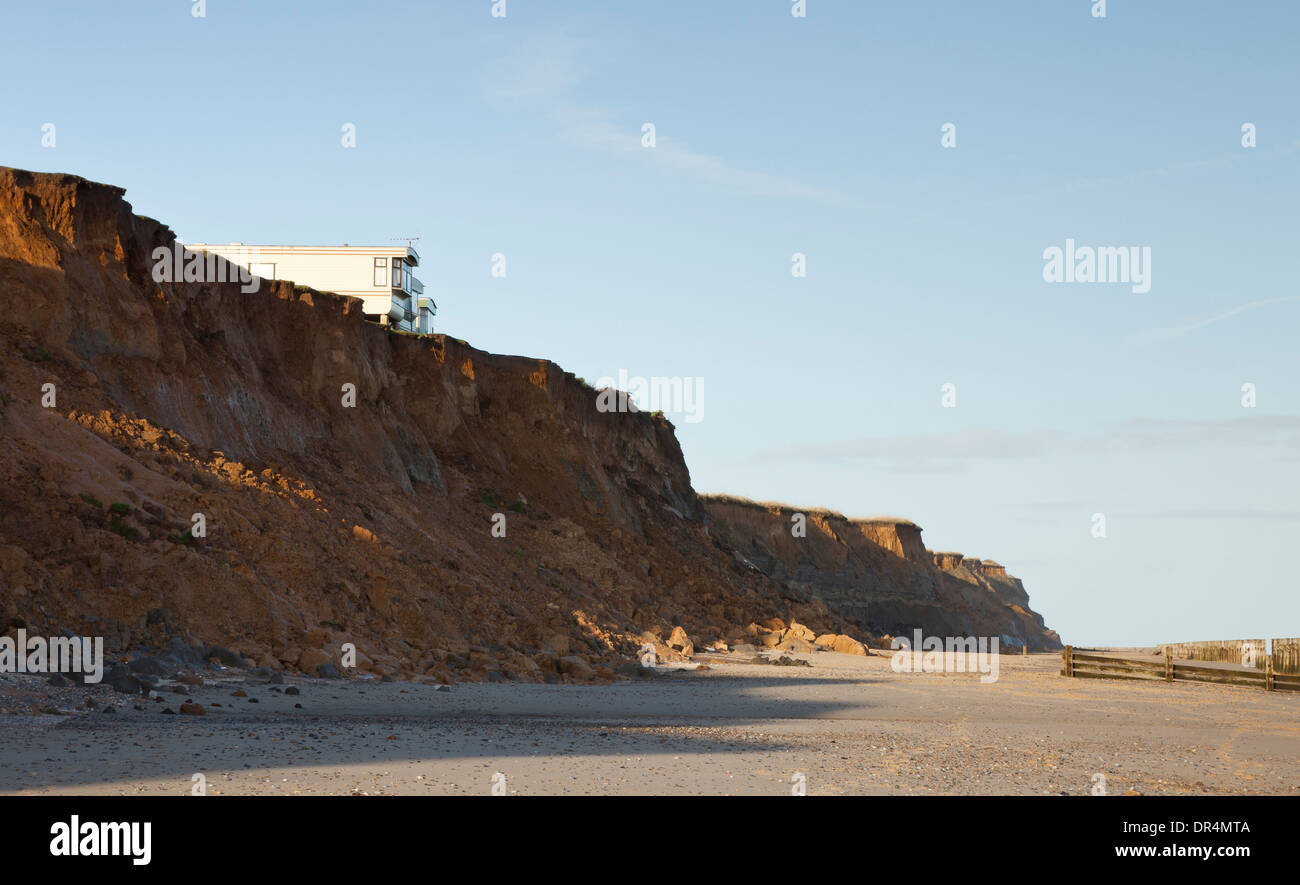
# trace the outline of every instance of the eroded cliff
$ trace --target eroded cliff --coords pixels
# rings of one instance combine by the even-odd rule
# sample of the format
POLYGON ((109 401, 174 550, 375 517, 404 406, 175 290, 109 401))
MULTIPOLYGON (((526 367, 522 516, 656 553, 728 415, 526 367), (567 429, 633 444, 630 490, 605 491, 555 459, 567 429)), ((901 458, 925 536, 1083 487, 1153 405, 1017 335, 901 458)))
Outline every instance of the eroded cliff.
POLYGON ((758 502, 726 496, 701 497, 714 532, 780 585, 782 593, 802 600, 823 602, 831 611, 852 620, 861 632, 910 636, 917 627, 932 636, 1000 636, 1002 643, 1048 651, 1060 647, 1059 638, 1028 605, 1028 595, 1019 579, 1008 575, 1003 565, 950 552, 935 553, 924 548, 920 527, 909 520, 892 518, 854 519, 823 509, 801 509, 783 504, 758 502), (795 532, 796 514, 804 515, 802 535, 795 532))
POLYGON ((120 189, 69 176, 0 169, 0 447, 0 614, 11 625, 106 636, 112 647, 159 642, 172 635, 226 645, 259 664, 309 669, 350 641, 358 646, 363 667, 392 673, 539 678, 571 652, 598 668, 635 649, 637 634, 681 625, 702 641, 775 613, 836 625, 823 609, 790 604, 709 535, 671 424, 647 413, 598 413, 592 390, 547 360, 487 354, 446 336, 404 336, 363 321, 359 301, 276 282, 244 294, 237 283, 157 283, 150 274, 153 249, 175 242, 167 227, 132 213, 120 189), (202 514, 206 535, 194 538, 194 514, 202 514))
POLYGON ((648 413, 598 411, 593 390, 547 360, 488 354, 447 336, 408 336, 364 322, 359 301, 275 281, 249 294, 234 283, 154 282, 153 250, 175 244, 166 226, 132 213, 120 189, 71 176, 0 169, 0 621, 37 632, 103 635, 114 650, 177 638, 226 646, 247 662, 313 671, 351 641, 361 670, 442 679, 583 679, 604 674, 637 648, 644 630, 666 637, 679 624, 701 645, 777 615, 830 633, 924 617, 926 626, 964 622, 961 611, 946 612, 967 582, 927 566, 932 594, 911 571, 925 555, 918 528, 836 524, 836 531, 861 537, 842 551, 823 538, 828 564, 843 556, 847 577, 880 568, 880 586, 903 588, 866 607, 809 589, 826 584, 793 551, 794 579, 755 571, 736 550, 753 548, 743 533, 712 531, 669 422, 648 413))

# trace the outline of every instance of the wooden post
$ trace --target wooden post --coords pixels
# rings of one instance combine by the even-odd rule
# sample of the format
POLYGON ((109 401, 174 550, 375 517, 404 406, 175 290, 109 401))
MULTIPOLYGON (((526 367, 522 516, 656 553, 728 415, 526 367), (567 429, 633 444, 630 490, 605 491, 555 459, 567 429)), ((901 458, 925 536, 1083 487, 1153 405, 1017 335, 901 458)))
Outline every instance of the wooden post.
POLYGON ((1269 654, 1266 658, 1265 681, 1265 690, 1270 691, 1274 690, 1274 677, 1275 673, 1274 658, 1274 654, 1269 654))
POLYGON ((1073 647, 1067 644, 1063 649, 1062 653, 1063 657, 1063 675, 1067 677, 1074 677, 1073 657, 1073 647))
POLYGON ((1172 651, 1169 647, 1165 647, 1165 681, 1171 684, 1174 680, 1174 675, 1172 651))
POLYGON ((1022 656, 1027 656, 1028 654, 1027 648, 1027 644, 1023 645, 1022 646, 1022 656))

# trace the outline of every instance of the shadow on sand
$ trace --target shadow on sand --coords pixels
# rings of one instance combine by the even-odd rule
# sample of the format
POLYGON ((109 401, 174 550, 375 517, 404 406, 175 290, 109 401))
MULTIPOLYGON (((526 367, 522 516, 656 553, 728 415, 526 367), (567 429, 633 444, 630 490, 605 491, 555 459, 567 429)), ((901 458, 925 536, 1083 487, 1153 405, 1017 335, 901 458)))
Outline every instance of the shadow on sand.
POLYGON ((0 792, 171 780, 185 793, 192 773, 250 772, 278 768, 335 768, 345 765, 510 757, 671 754, 782 751, 787 743, 769 736, 739 738, 712 729, 745 729, 773 721, 834 718, 871 708, 865 697, 879 679, 735 676, 715 671, 707 676, 694 674, 591 686, 564 685, 466 684, 441 693, 425 685, 318 681, 300 683, 302 695, 285 696, 262 684, 209 685, 196 690, 194 700, 209 706, 210 715, 196 717, 161 714, 162 707, 177 708, 179 695, 144 704, 147 710, 81 714, 43 732, 14 736, 0 754, 0 792), (229 697, 234 688, 244 689, 258 704, 229 697))

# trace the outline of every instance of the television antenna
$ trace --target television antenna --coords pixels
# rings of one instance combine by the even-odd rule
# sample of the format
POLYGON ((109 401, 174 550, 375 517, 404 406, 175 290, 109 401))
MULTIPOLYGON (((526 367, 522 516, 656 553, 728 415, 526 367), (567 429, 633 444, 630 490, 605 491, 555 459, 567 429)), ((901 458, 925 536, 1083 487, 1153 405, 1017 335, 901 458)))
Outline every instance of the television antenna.
POLYGON ((412 237, 394 237, 390 239, 395 242, 400 241, 405 241, 409 246, 413 248, 415 242, 421 241, 422 237, 420 236, 416 236, 412 237))

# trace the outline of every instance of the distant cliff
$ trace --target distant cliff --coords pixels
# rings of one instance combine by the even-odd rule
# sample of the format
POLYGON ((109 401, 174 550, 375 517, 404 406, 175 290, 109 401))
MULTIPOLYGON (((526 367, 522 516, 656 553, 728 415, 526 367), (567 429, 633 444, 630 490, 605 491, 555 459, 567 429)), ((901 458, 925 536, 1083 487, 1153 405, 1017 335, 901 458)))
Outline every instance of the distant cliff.
POLYGON ((831 611, 851 619, 863 632, 910 636, 915 627, 933 635, 1001 636, 1003 644, 1027 645, 1034 650, 1060 649, 1059 635, 1046 627, 1042 617, 1029 608, 1028 596, 1020 580, 1007 574, 1005 567, 993 561, 964 557, 961 553, 928 551, 921 539, 921 528, 909 520, 892 518, 850 519, 832 511, 802 509, 785 504, 761 503, 725 496, 702 496, 711 529, 725 544, 738 548, 749 561, 779 584, 782 592, 798 599, 823 602, 831 611), (796 512, 806 516, 806 537, 796 537, 792 531, 796 512))

